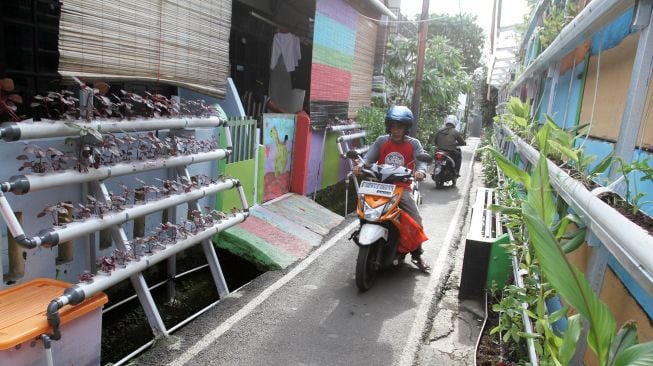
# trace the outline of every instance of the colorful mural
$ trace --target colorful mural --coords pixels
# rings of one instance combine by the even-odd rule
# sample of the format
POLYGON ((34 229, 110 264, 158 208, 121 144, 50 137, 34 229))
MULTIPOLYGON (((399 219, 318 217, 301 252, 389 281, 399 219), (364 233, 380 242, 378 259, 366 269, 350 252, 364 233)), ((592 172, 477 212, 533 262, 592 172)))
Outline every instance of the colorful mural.
POLYGON ((280 196, 290 191, 291 175, 291 171, 295 131, 295 115, 289 114, 263 114, 263 143, 265 147, 264 190, 263 201, 267 201, 280 196))
POLYGON ((311 73, 311 85, 310 96, 311 120, 313 124, 323 126, 336 116, 343 118, 347 118, 352 77, 352 64, 354 60, 356 41, 356 34, 358 23, 358 13, 344 0, 317 0, 314 27, 313 52, 313 59, 311 73))

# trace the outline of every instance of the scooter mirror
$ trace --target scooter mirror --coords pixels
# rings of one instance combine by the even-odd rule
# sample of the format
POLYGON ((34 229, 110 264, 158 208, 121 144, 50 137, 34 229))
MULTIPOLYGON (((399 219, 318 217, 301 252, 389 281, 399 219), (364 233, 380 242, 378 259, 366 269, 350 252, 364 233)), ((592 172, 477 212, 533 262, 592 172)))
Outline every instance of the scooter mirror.
POLYGON ((346 153, 346 157, 350 159, 358 159, 360 157, 359 153, 354 150, 348 150, 346 153))
POLYGON ((425 153, 421 153, 416 156, 416 160, 421 161, 419 162, 429 163, 433 161, 433 157, 429 154, 424 152, 425 153))

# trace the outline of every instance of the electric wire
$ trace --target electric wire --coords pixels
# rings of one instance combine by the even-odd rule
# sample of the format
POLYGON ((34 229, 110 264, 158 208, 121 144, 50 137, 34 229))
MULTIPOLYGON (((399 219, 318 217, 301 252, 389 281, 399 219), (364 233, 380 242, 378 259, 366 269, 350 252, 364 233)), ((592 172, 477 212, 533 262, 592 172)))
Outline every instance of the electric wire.
POLYGON ((585 144, 589 138, 590 133, 593 126, 595 109, 596 104, 596 100, 598 88, 598 84, 600 80, 600 76, 601 58, 603 38, 600 38, 599 43, 598 55, 597 62, 596 79, 594 87, 594 91, 591 111, 589 125, 587 131, 583 140, 579 147, 580 150, 583 150, 585 144))

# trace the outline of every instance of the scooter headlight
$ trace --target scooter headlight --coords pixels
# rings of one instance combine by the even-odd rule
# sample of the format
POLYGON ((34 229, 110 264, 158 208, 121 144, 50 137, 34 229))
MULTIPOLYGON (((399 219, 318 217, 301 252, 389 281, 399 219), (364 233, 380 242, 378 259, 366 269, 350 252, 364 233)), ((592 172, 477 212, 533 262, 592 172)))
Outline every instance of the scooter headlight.
POLYGON ((363 201, 364 213, 364 218, 369 221, 376 221, 384 214, 395 204, 399 197, 400 196, 394 196, 385 204, 379 207, 373 208, 363 201))
POLYGON ((366 202, 364 205, 364 219, 370 221, 377 221, 385 211, 386 205, 379 206, 375 208, 370 207, 366 202))

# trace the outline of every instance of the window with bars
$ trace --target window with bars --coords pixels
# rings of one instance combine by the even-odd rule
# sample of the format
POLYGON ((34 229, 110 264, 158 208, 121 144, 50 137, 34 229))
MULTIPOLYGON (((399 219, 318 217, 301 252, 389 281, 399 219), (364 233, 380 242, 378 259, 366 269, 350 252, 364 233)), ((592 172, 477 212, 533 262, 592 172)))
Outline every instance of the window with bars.
POLYGON ((24 102, 18 106, 17 115, 22 116, 31 116, 29 106, 34 95, 48 91, 60 89, 60 77, 57 72, 58 64, 58 28, 60 13, 60 6, 59 1, 49 0, 14 0, 10 1, 0 1, 0 78, 11 78, 15 85, 15 92, 22 96, 24 102))

